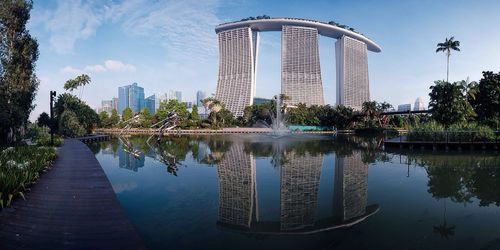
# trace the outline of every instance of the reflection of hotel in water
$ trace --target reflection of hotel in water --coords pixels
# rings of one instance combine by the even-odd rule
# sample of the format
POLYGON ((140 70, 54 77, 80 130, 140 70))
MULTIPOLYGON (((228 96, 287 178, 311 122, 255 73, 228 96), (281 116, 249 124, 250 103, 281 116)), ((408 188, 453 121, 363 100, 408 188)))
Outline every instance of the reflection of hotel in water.
POLYGON ((368 165, 362 162, 360 153, 357 153, 347 157, 340 157, 336 159, 335 167, 334 192, 334 212, 340 220, 345 221, 361 216, 366 212, 367 200, 367 191, 368 186, 367 182, 368 178, 368 165))
POLYGON ((225 154, 223 159, 217 166, 219 182, 219 218, 220 222, 233 225, 240 226, 250 227, 252 219, 254 216, 254 208, 257 207, 255 203, 256 199, 255 174, 255 161, 252 155, 244 153, 243 144, 233 144, 229 150, 225 154))
POLYGON ((313 156, 307 153, 300 155, 294 152, 287 153, 285 163, 281 165, 280 206, 280 222, 259 222, 256 186, 256 164, 253 156, 243 151, 243 144, 234 143, 223 159, 218 165, 219 187, 219 225, 234 227, 247 231, 265 233, 274 233, 313 232, 322 231, 354 224, 364 219, 378 210, 376 205, 367 207, 367 191, 368 165, 362 162, 359 152, 347 157, 338 158, 335 163, 335 185, 333 197, 334 205, 333 217, 325 218, 316 218, 315 213, 318 201, 318 194, 321 171, 323 163, 323 155, 313 156))
POLYGON ((321 170, 323 162, 323 155, 311 156, 307 153, 301 156, 293 152, 286 156, 287 161, 281 166, 281 213, 280 224, 281 230, 285 231, 298 229, 314 225, 314 214, 317 203, 317 199, 321 170))

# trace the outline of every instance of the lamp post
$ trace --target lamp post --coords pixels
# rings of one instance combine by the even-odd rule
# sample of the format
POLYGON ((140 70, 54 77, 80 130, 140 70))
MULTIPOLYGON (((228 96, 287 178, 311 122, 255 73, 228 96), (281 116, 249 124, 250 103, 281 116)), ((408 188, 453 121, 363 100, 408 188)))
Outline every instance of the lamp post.
POLYGON ((53 113, 54 106, 53 108, 54 103, 54 99, 56 96, 56 91, 50 91, 50 124, 51 142, 52 147, 54 144, 54 125, 55 127, 54 120, 54 111, 53 113))

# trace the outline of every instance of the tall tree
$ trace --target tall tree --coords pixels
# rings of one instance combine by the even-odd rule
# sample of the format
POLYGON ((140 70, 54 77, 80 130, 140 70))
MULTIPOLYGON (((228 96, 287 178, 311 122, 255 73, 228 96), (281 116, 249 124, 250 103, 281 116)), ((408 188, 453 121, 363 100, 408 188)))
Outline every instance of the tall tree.
POLYGON ((16 143, 24 133, 24 130, 30 113, 34 107, 33 103, 39 83, 35 73, 35 63, 38 58, 38 43, 29 33, 26 29, 26 25, 30 17, 30 12, 32 8, 32 1, 20 0, 0 0, 0 131, 0 143, 16 143))
POLYGON ((432 93, 429 93, 430 99, 429 108, 433 118, 435 120, 447 127, 452 124, 466 121, 470 116, 474 116, 475 114, 467 100, 467 98, 464 94, 464 88, 461 83, 457 82, 455 83, 451 83, 440 81, 436 81, 434 86, 430 87, 432 93))
POLYGON ((84 74, 82 74, 73 79, 67 80, 65 84, 64 85, 64 89, 72 92, 72 91, 77 89, 77 88, 81 87, 79 95, 79 97, 80 99, 83 93, 84 86, 90 84, 91 80, 91 79, 88 75, 84 74))
POLYGON ((37 123, 39 127, 43 127, 45 126, 49 127, 51 124, 51 120, 49 116, 46 112, 44 112, 40 114, 37 120, 37 123))
POLYGON ((103 128, 109 127, 109 117, 106 111, 102 111, 97 115, 99 115, 99 119, 100 127, 105 127, 103 128))
POLYGON ((109 122, 111 127, 116 126, 118 124, 119 120, 119 118, 118 113, 116 109, 113 109, 111 113, 110 120, 109 122))
POLYGON ((151 115, 148 108, 144 108, 140 111, 139 115, 140 114, 139 122, 139 126, 143 128, 149 128, 151 125, 152 116, 151 115))
MULTIPOLYGON (((483 77, 475 87, 476 89, 476 94, 475 99, 471 101, 472 105, 478 116, 478 120, 490 120, 496 123, 500 120, 500 72, 496 74, 487 70, 486 72, 483 72, 483 77)), ((494 125, 498 126, 498 124, 490 124, 494 125)))
POLYGON ((122 114, 122 121, 124 122, 132 118, 133 117, 133 113, 131 108, 130 107, 126 107, 123 111, 122 114))
POLYGON ((453 39, 455 38, 453 36, 448 39, 449 38, 446 38, 444 43, 438 43, 437 46, 436 53, 439 52, 445 52, 447 56, 447 73, 446 82, 450 81, 449 80, 449 59, 451 54, 451 50, 460 51, 459 46, 460 46, 460 42, 453 39))

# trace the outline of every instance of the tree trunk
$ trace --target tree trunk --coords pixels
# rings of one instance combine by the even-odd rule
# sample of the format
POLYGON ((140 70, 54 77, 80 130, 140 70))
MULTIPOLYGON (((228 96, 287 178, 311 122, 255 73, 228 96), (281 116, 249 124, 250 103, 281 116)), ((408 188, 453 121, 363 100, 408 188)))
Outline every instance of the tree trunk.
POLYGON ((447 76, 446 80, 447 78, 446 82, 449 82, 449 62, 450 54, 451 54, 449 50, 447 53, 447 76))

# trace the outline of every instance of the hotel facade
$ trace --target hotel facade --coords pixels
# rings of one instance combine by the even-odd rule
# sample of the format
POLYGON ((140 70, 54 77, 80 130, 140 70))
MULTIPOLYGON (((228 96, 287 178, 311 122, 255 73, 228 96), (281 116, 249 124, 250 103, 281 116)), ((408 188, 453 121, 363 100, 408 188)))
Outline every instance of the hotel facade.
POLYGON ((259 32, 270 31, 282 31, 281 48, 281 93, 291 98, 285 101, 288 105, 295 105, 302 103, 308 105, 325 105, 321 74, 318 41, 319 35, 337 39, 335 46, 336 58, 337 103, 357 109, 361 109, 362 103, 370 100, 367 51, 380 52, 382 48, 363 35, 337 25, 311 20, 292 18, 270 18, 227 23, 217 26, 215 30, 218 36, 219 56, 219 64, 217 88, 215 97, 219 100, 236 116, 242 116, 246 106, 252 105, 255 94, 258 57, 259 37, 259 32))

